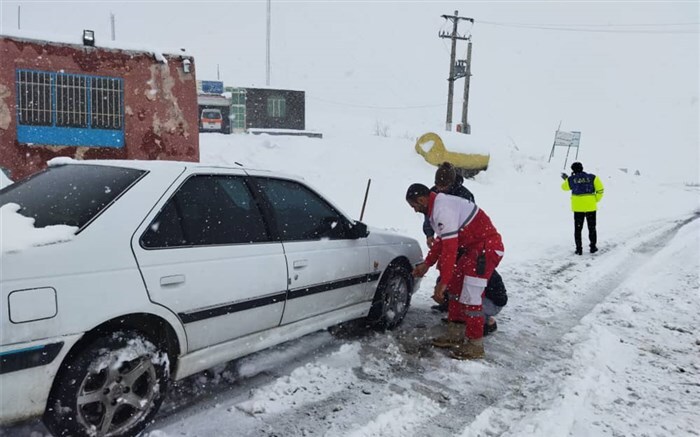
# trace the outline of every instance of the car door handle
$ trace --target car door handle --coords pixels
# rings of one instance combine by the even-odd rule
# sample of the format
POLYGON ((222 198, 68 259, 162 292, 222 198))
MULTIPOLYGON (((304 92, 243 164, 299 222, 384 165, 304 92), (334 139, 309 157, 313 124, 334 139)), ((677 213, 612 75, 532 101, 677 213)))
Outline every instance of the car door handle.
POLYGON ((304 268, 308 266, 308 260, 297 260, 293 262, 293 265, 294 269, 299 269, 304 268))
POLYGON ((172 275, 170 276, 165 276, 160 278, 160 285, 163 286, 167 286, 180 284, 185 282, 185 275, 172 275))

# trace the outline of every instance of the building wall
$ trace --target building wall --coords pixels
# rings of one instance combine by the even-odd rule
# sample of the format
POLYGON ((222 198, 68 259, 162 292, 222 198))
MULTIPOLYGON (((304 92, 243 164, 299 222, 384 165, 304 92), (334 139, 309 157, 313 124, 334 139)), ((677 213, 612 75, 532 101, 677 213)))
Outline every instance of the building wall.
POLYGON ((0 166, 9 170, 12 179, 17 180, 44 168, 46 161, 59 156, 80 159, 119 159, 199 161, 198 113, 194 59, 188 56, 166 55, 167 63, 157 61, 152 53, 70 45, 0 36, 0 136, 0 166), (123 79, 124 129, 124 144, 120 147, 63 146, 19 143, 17 133, 17 98, 16 71, 22 69, 119 78, 123 79), (190 73, 184 73, 182 65, 186 57, 191 63, 190 73))
POLYGON ((247 93, 246 100, 246 128, 253 128, 282 129, 288 129, 305 130, 305 93, 302 91, 253 88, 246 88, 247 93), (268 98, 277 96, 284 97, 286 104, 286 113, 285 117, 272 117, 268 115, 268 98))

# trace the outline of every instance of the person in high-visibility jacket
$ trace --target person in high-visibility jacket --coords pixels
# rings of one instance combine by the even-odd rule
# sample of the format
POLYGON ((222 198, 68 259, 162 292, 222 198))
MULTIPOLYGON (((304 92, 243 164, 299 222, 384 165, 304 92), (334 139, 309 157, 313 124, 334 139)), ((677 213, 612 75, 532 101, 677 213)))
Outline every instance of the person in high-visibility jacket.
POLYGON ((596 218, 597 204, 602 198, 604 193, 604 187, 598 176, 583 171, 583 165, 579 162, 574 162, 571 166, 572 174, 570 176, 563 172, 561 175, 564 180, 561 186, 563 190, 572 192, 571 199, 571 207, 574 214, 574 220, 575 228, 574 235, 576 247, 575 254, 582 255, 582 232, 584 220, 587 222, 590 246, 590 253, 598 252, 597 243, 596 218))

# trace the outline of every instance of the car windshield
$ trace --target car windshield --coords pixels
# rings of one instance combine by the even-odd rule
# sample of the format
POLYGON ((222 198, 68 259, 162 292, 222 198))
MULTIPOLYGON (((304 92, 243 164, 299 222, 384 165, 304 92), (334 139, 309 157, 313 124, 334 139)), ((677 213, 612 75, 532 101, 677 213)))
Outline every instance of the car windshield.
POLYGON ((115 199, 145 173, 145 171, 128 168, 88 165, 75 165, 71 164, 52 167, 0 190, 0 207, 12 202, 20 205, 19 214, 36 219, 34 224, 37 228, 60 224, 75 226, 81 229, 108 206, 115 199))

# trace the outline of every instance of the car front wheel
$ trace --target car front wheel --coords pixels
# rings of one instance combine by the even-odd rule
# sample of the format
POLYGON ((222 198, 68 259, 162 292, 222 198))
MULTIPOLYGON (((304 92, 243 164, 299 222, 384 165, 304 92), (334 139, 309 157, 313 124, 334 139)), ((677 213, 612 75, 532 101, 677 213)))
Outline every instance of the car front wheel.
POLYGON ((55 380, 44 417, 45 424, 55 436, 84 436, 101 437, 134 436, 143 430, 156 413, 165 395, 169 380, 169 363, 167 354, 141 335, 133 332, 120 331, 96 339, 65 363, 55 380))
POLYGON ((401 323, 407 312, 410 305, 411 295, 411 282, 410 273, 405 269, 400 267, 394 266, 387 271, 378 288, 370 313, 369 318, 374 324, 374 326, 380 329, 394 329, 401 323))

